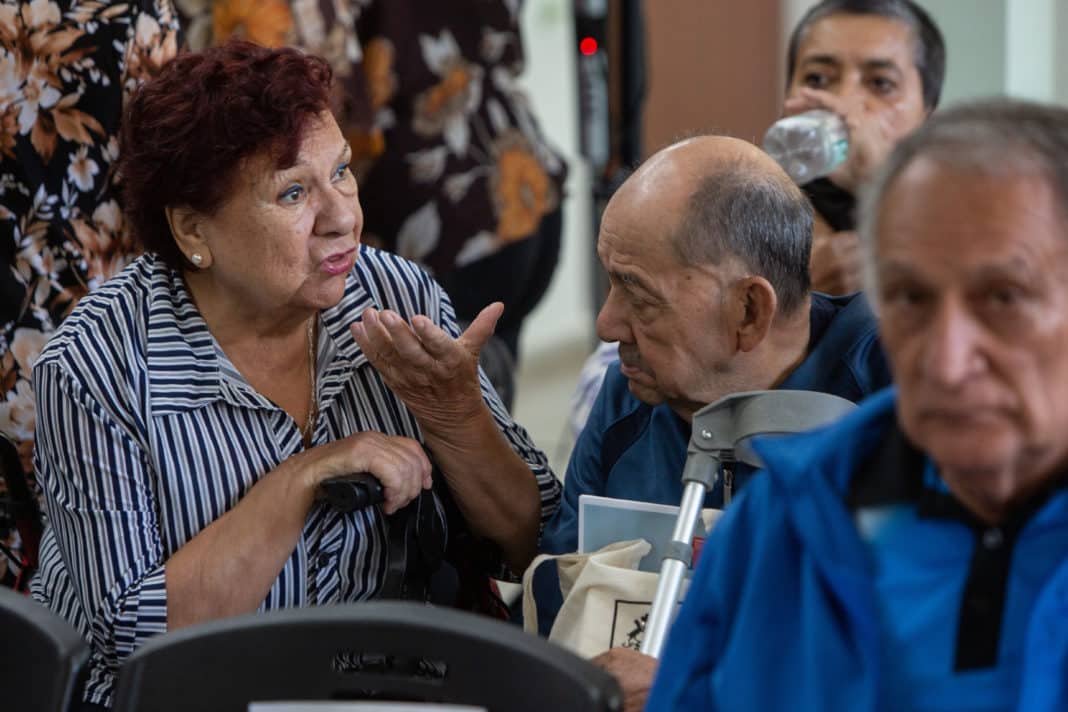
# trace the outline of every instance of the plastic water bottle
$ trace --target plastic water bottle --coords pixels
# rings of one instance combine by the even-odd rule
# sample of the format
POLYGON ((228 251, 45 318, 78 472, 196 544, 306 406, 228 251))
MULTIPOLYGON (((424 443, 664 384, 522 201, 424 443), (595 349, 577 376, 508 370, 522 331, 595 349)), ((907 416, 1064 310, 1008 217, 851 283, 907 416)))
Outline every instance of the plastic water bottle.
POLYGON ((763 148, 778 163, 799 186, 829 174, 846 159, 848 151, 848 132, 844 122, 837 114, 823 110, 811 110, 800 114, 782 118, 770 127, 764 137, 763 148))

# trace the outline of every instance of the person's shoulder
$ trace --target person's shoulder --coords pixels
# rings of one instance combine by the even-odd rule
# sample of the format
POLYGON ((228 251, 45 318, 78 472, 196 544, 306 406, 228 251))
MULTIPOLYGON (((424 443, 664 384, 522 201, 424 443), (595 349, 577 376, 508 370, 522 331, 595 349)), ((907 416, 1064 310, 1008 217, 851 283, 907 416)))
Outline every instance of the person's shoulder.
MULTIPOLYGON (((148 362, 150 321, 172 325, 176 323, 169 317, 182 305, 174 300, 177 290, 184 294, 180 285, 176 285, 171 268, 153 255, 145 255, 135 260, 120 273, 83 298, 48 342, 34 366, 35 388, 60 388, 76 397, 92 400, 117 420, 133 428, 139 427, 129 414, 137 411, 147 383, 144 377, 148 362)), ((161 334, 165 340, 173 335, 161 334)))
POLYGON ((828 323, 827 331, 844 331, 859 337, 877 332, 878 325, 876 317, 864 292, 858 292, 841 296, 833 296, 813 291, 811 309, 813 314, 823 314, 828 323))
POLYGON ((892 376, 887 359, 882 347, 876 316, 866 296, 862 291, 850 295, 835 297, 819 294, 813 294, 813 311, 822 310, 828 319, 828 325, 820 339, 825 352, 838 359, 841 365, 852 375, 852 379, 861 396, 866 396, 892 384, 892 376))
POLYGON ((132 342, 143 332, 143 323, 151 306, 153 294, 161 289, 168 290, 170 268, 153 255, 143 255, 129 264, 125 269, 79 300, 69 316, 64 319, 41 353, 39 363, 67 359, 73 350, 83 355, 91 351, 103 360, 107 360, 111 345, 132 342))

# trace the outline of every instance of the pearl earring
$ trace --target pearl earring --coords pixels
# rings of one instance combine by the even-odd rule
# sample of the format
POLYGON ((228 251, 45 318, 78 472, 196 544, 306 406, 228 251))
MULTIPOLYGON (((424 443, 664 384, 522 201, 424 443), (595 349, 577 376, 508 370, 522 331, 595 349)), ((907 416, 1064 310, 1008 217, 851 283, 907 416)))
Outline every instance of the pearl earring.
POLYGON ((202 266, 203 260, 203 256, 199 253, 193 253, 190 258, 193 264, 198 267, 202 266))

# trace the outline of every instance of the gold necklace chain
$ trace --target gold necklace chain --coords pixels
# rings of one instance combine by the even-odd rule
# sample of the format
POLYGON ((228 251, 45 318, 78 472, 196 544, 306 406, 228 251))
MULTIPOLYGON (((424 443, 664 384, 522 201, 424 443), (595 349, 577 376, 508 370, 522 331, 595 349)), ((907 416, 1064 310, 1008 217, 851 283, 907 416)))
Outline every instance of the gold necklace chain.
POLYGON ((305 448, 310 447, 315 425, 317 418, 317 411, 316 384, 317 377, 315 339, 315 324, 316 318, 309 319, 307 331, 308 341, 309 375, 310 387, 308 416, 301 432, 305 448))

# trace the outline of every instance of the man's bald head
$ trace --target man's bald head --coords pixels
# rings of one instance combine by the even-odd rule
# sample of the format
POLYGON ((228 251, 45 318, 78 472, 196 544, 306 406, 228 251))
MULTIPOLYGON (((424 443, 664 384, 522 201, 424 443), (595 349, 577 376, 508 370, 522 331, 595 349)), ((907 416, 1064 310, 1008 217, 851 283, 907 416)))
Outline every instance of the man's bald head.
POLYGON ((683 264, 721 264, 725 258, 735 257, 754 273, 767 279, 777 292, 780 313, 789 314, 806 302, 810 287, 808 264, 811 249, 812 207, 802 192, 767 154, 748 142, 728 137, 700 136, 675 143, 652 156, 634 173, 612 199, 646 207, 673 227, 671 231, 672 248, 683 264))

